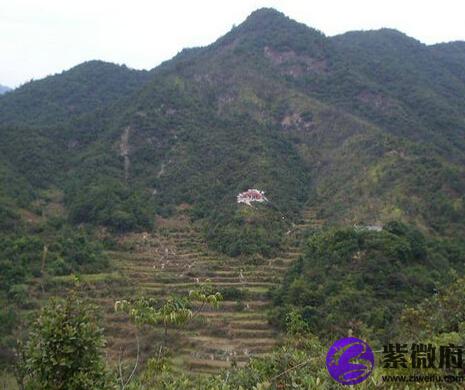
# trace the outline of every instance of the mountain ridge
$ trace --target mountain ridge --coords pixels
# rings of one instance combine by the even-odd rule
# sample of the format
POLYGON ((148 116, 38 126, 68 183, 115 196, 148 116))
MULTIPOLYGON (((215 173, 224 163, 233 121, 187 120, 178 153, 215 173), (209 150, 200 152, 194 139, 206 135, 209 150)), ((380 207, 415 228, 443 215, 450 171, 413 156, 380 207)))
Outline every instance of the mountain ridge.
MULTIPOLYGON (((449 235, 452 231, 443 215, 450 215, 457 221, 464 210, 460 192, 464 185, 460 163, 465 161, 465 120, 462 114, 463 103, 456 97, 465 94, 465 84, 459 79, 464 67, 459 64, 461 45, 446 46, 448 55, 442 57, 432 52, 444 51, 444 46, 431 48, 394 30, 384 29, 373 32, 355 32, 336 37, 328 37, 273 10, 261 9, 251 14, 245 21, 209 46, 187 50, 148 72, 131 70, 98 61, 87 62, 59 75, 26 85, 0 99, 0 118, 5 126, 40 128, 45 141, 55 145, 58 139, 65 164, 58 164, 41 152, 37 152, 53 171, 58 166, 67 166, 57 183, 63 189, 72 220, 76 223, 102 223, 113 227, 148 228, 142 213, 171 213, 174 206, 184 203, 192 205, 192 217, 206 222, 206 236, 213 245, 228 253, 270 253, 279 249, 280 236, 298 215, 305 203, 319 204, 320 213, 332 223, 386 222, 393 217, 416 223, 426 231, 449 235), (273 200, 273 207, 242 208, 235 205, 235 194, 249 188, 262 188, 273 200), (102 215, 84 197, 91 192, 97 205, 110 194, 115 200, 102 215), (437 171, 427 186, 417 184, 419 174, 429 163, 437 171), (129 129, 125 154, 130 168, 125 172, 119 146, 124 129, 129 129), (436 186, 442 195, 431 198, 429 185, 436 186), (72 92, 64 99, 60 98, 59 90, 72 92), (418 49, 418 54, 409 53, 411 44, 418 49), (387 37, 391 45, 378 44, 387 37), (266 229, 267 221, 273 221, 271 230, 266 229), (393 177, 389 171, 397 171, 401 176, 393 177), (38 102, 38 96, 50 96, 38 102), (132 209, 130 202, 140 205, 132 209)), ((464 229, 454 222, 458 235, 464 229)))
POLYGON ((67 116, 76 117, 92 110, 96 107, 111 104, 116 99, 136 89, 144 83, 149 77, 148 72, 131 70, 125 66, 120 66, 102 61, 95 60, 84 62, 58 74, 24 84, 9 95, 0 97, 0 114, 4 124, 46 125, 46 126, 55 124, 53 118, 59 116, 67 116), (19 110, 22 121, 17 122, 14 115, 19 110), (23 105, 26 100, 28 105, 23 105))

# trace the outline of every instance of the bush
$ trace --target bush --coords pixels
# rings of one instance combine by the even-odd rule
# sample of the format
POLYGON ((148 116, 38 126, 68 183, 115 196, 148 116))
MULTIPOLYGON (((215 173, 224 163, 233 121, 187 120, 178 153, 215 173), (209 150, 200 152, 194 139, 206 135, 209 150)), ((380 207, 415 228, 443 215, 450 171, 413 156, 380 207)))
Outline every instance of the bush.
POLYGON ((450 279, 449 270, 454 269, 459 273, 463 273, 460 261, 465 259, 465 249, 462 245, 460 250, 456 244, 425 238, 420 232, 411 226, 396 221, 386 225, 383 231, 377 232, 348 228, 335 228, 310 237, 304 254, 287 273, 281 287, 272 292, 274 306, 272 322, 284 326, 283 314, 293 308, 298 310, 313 332, 323 337, 343 336, 350 330, 368 335, 378 341, 387 336, 405 304, 414 304, 429 296, 443 283, 448 283, 450 279), (435 271, 431 271, 432 263, 435 271))
POLYGON ((8 294, 8 298, 12 300, 13 302, 17 303, 21 303, 26 301, 28 297, 28 286, 24 284, 16 284, 18 285, 14 285, 9 289, 8 294))
POLYGON ((93 308, 77 297, 74 291, 64 300, 51 300, 33 325, 24 352, 25 357, 24 368, 27 374, 25 379, 30 389, 37 388, 65 390, 105 389, 108 384, 102 349, 105 343, 103 336, 103 331, 98 325, 93 308))
POLYGON ((83 183, 79 181, 75 183, 66 190, 66 202, 70 211, 70 220, 74 223, 87 223, 93 225, 104 225, 116 232, 121 232, 145 230, 149 230, 153 228, 153 222, 155 213, 150 197, 141 190, 133 190, 125 186, 117 180, 111 179, 105 179, 98 182, 83 183))
POLYGON ((226 288, 221 288, 219 291, 225 300, 242 300, 246 299, 247 293, 246 291, 235 287, 224 287, 226 288))

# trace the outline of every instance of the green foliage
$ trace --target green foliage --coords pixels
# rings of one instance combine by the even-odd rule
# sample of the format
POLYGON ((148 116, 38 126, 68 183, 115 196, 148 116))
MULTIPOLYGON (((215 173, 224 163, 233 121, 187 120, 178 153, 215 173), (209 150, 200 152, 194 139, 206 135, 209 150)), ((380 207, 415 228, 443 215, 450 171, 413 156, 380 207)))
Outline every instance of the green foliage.
MULTIPOLYGON (((149 389, 187 389, 238 390, 244 389, 267 390, 288 388, 299 389, 332 389, 337 388, 335 382, 328 376, 325 366, 324 357, 327 351, 315 336, 301 329, 298 335, 293 335, 286 338, 284 344, 265 356, 253 359, 243 368, 232 367, 219 375, 205 376, 201 375, 195 376, 189 376, 175 372, 169 365, 164 365, 162 369, 153 361, 139 377, 138 383, 134 383, 133 390, 145 387, 149 389)), ((362 385, 362 389, 369 388, 362 385)))
POLYGON ((28 341, 25 347, 24 362, 27 374, 26 379, 28 388, 33 389, 41 388, 46 389, 103 389, 107 387, 107 381, 102 349, 105 343, 103 336, 103 330, 98 325, 93 308, 77 297, 74 293, 70 293, 65 300, 53 300, 45 307, 32 327, 28 341))
POLYGON ((189 292, 188 296, 180 296, 172 295, 163 300, 143 297, 131 300, 123 300, 115 302, 115 311, 123 311, 127 313, 132 321, 139 327, 144 325, 155 326, 161 324, 164 329, 164 343, 166 346, 168 329, 172 327, 181 326, 185 325, 195 317, 200 314, 202 309, 206 306, 217 308, 223 299, 222 295, 218 292, 209 284, 202 284, 189 292))
POLYGON ((56 241, 51 244, 49 249, 52 254, 56 254, 50 264, 50 269, 52 274, 61 275, 75 273, 96 273, 107 269, 109 262, 107 257, 103 252, 103 248, 102 243, 94 239, 87 233, 83 230, 63 229, 56 241))
POLYGON ((307 176, 303 162, 288 139, 278 132, 275 125, 269 127, 247 113, 235 112, 230 115, 221 115, 210 104, 211 95, 219 93, 216 89, 200 86, 192 80, 169 76, 160 81, 156 89, 152 88, 149 96, 142 95, 139 108, 148 116, 134 120, 134 127, 138 130, 140 139, 135 141, 135 149, 132 161, 133 166, 143 165, 154 177, 146 183, 157 190, 155 198, 160 207, 183 203, 193 204, 192 217, 205 222, 207 239, 214 247, 226 253, 236 255, 254 253, 270 254, 279 247, 280 237, 286 226, 282 221, 283 214, 289 221, 296 217, 307 196, 305 189, 307 176), (249 188, 258 188, 265 191, 271 203, 267 208, 260 207, 246 215, 243 209, 236 202, 237 194, 249 188), (152 159, 145 160, 147 142, 141 143, 144 139, 156 137, 165 137, 164 141, 150 144, 152 159), (168 116, 161 111, 160 107, 169 107, 177 112, 168 116), (161 131, 158 127, 176 128, 174 134, 161 131), (159 155, 166 157, 159 162, 159 155))
POLYGON ((230 219, 225 216, 215 216, 215 222, 217 223, 208 229, 207 237, 214 248, 231 256, 260 254, 266 257, 269 257, 276 254, 281 247, 284 229, 287 225, 280 214, 266 206, 260 206, 251 207, 249 206, 239 206, 234 216, 230 219))
MULTIPOLYGON (((22 185, 24 187, 28 184, 34 191, 59 183, 67 166, 67 159, 65 154, 66 148, 65 143, 62 136, 57 129, 51 128, 37 130, 33 128, 12 126, 8 127, 1 126, 0 131, 3 141, 0 147, 1 156, 0 160, 5 161, 7 166, 12 172, 7 172, 13 181, 18 183, 14 186, 22 185)), ((8 185, 4 188, 11 193, 8 185)), ((26 188, 30 193, 32 189, 26 187, 26 188)))
POLYGON ((87 273, 103 271, 108 265, 108 259, 103 253, 103 246, 96 241, 85 231, 68 228, 46 240, 37 235, 18 234, 11 236, 0 236, 0 263, 2 270, 0 277, 1 290, 8 292, 12 297, 17 296, 19 287, 29 280, 32 276, 41 276, 43 272, 59 275, 74 273, 87 273), (51 240, 51 245, 46 241, 51 240))
POLYGON ((397 133, 415 139, 428 138, 443 146, 453 147, 453 143, 460 138, 463 143, 463 137, 456 132, 457 127, 463 129, 463 124, 459 112, 463 107, 463 101, 455 98, 465 92, 465 78, 456 76, 457 68, 453 69, 449 65, 453 62, 457 52, 446 50, 455 44, 445 45, 443 55, 437 55, 438 48, 424 45, 400 32, 388 28, 374 31, 347 33, 332 39, 338 50, 351 64, 351 70, 358 73, 359 79, 363 78, 365 90, 371 92, 371 98, 363 104, 355 103, 360 89, 352 89, 351 93, 355 98, 351 103, 348 98, 344 103, 363 115, 397 133), (424 125, 418 128, 412 124, 416 122, 424 125))
POLYGON ((192 318, 193 314, 190 308, 190 303, 186 297, 175 297, 173 296, 166 299, 163 303, 153 298, 141 298, 132 302, 124 300, 115 302, 115 311, 124 311, 128 313, 132 321, 139 326, 146 325, 157 326, 155 325, 162 324, 166 329, 171 325, 182 325, 192 318))
POLYGON ((299 312, 295 310, 291 310, 286 317, 286 330, 289 335, 298 336, 304 336, 304 337, 310 333, 308 324, 303 320, 302 316, 299 312))
POLYGON ((10 207, 1 204, 1 199, 0 202, 0 232, 9 232, 14 231, 19 223, 19 215, 10 207))
POLYGON ((79 182, 75 185, 67 190, 67 194, 66 201, 69 206, 70 218, 73 223, 85 223, 103 225, 117 232, 124 232, 138 230, 149 230, 153 228, 154 213, 153 206, 151 208, 151 199, 143 193, 134 191, 115 180, 103 180, 81 187, 83 183, 79 182))
POLYGON ((73 273, 94 273, 104 271, 108 266, 108 258, 103 252, 102 244, 94 239, 89 233, 64 226, 59 233, 54 230, 39 234, 33 234, 23 231, 7 235, 0 235, 0 267, 2 271, 0 275, 0 300, 2 308, 0 315, 2 319, 0 333, 0 364, 8 363, 14 346, 12 342, 13 333, 18 325, 20 318, 20 309, 30 309, 33 302, 31 298, 32 282, 41 276, 43 282, 45 277, 49 275, 67 275, 73 273))
MULTIPOLYGON (((427 298, 416 306, 406 308, 402 313, 397 329, 399 333, 398 337, 402 337, 407 340, 415 342, 429 340, 444 341, 448 338, 455 338, 456 344, 461 345, 465 340, 465 297, 464 278, 459 278, 446 287, 439 289, 432 296, 427 298)), ((437 342, 441 345, 447 345, 448 343, 437 342)))
POLYGON ((379 341, 385 340, 391 336, 391 329, 394 319, 398 317, 406 303, 414 303, 433 294, 438 286, 449 283, 449 269, 454 268, 461 272, 460 264, 465 255, 463 244, 459 249, 450 243, 429 241, 418 230, 398 222, 393 222, 386 225, 382 232, 374 232, 364 229, 334 229, 314 235, 310 238, 304 255, 287 274, 281 288, 273 293, 275 306, 273 320, 279 324, 283 314, 294 308, 300 313, 312 331, 324 337, 334 338, 346 334, 350 330, 379 341))
POLYGON ((40 271, 41 262, 40 260, 43 248, 43 243, 38 237, 21 236, 12 238, 2 237, 0 240, 0 257, 2 272, 0 276, 1 285, 3 290, 8 291, 15 285, 21 284, 27 279, 28 275, 38 274, 40 271))
POLYGON ((130 93, 144 85, 150 77, 148 72, 131 70, 124 66, 120 66, 100 61, 88 61, 60 74, 54 75, 41 80, 31 81, 16 89, 14 93, 0 96, 0 115, 4 124, 20 124, 48 126, 55 125, 61 125, 70 119, 86 113, 91 112, 118 101, 123 96, 130 93))
POLYGON ((241 289, 234 287, 224 287, 219 289, 219 291, 224 299, 227 300, 235 300, 239 301, 244 300, 247 296, 247 291, 243 289, 241 289))
POLYGON ((273 9, 258 9, 250 15, 243 24, 235 28, 227 35, 218 41, 217 44, 225 45, 240 36, 240 43, 235 49, 235 53, 244 55, 245 54, 251 55, 254 51, 261 53, 265 46, 271 46, 277 50, 288 51, 293 50, 300 54, 310 54, 315 58, 324 58, 330 50, 326 44, 324 35, 320 32, 290 19, 283 14, 273 9))
POLYGON ((464 125, 462 96, 465 90, 463 66, 463 44, 428 47, 395 31, 358 32, 332 38, 291 20, 271 8, 255 11, 248 19, 209 47, 186 51, 152 72, 140 72, 96 61, 85 63, 64 73, 30 83, 0 98, 1 135, 5 142, 0 147, 0 181, 9 183, 0 192, 0 205, 29 207, 38 196, 37 189, 55 185, 66 192, 66 205, 72 222, 107 226, 117 232, 151 229, 155 212, 169 216, 181 202, 192 205, 192 218, 204 220, 207 240, 215 248, 231 255, 258 253, 268 257, 279 251, 281 234, 292 224, 308 198, 324 217, 339 223, 401 219, 444 236, 461 234, 465 231, 463 197, 464 125), (265 190, 272 206, 246 217, 234 201, 236 194, 253 186, 265 190), (125 181, 121 145, 123 130, 128 129, 129 178, 125 181))

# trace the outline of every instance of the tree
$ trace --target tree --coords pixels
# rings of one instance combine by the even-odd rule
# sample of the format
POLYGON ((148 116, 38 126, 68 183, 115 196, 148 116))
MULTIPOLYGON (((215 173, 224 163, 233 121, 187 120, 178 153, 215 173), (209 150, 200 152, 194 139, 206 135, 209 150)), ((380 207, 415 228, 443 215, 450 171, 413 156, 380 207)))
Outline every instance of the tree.
POLYGON ((24 351, 24 362, 27 386, 34 389, 68 390, 103 389, 107 388, 107 380, 102 351, 105 342, 103 336, 103 329, 99 327, 93 307, 78 297, 76 290, 72 290, 65 300, 59 299, 52 299, 44 308, 32 327, 29 338, 24 351))
MULTIPOLYGON (((203 308, 207 305, 217 308, 223 299, 222 295, 218 292, 215 292, 210 284, 200 284, 196 289, 189 291, 188 296, 169 296, 165 301, 159 301, 155 299, 143 297, 131 301, 125 300, 115 302, 115 311, 123 311, 127 313, 132 321, 139 327, 146 325, 155 327, 162 324, 164 331, 164 338, 157 357, 149 360, 146 369, 146 376, 156 377, 152 373, 163 374, 167 374, 166 357, 168 334, 169 327, 184 326, 202 312, 203 308)), ((118 366, 118 380, 121 390, 125 389, 132 383, 139 361, 139 339, 136 331, 137 349, 137 355, 135 363, 129 375, 125 379, 121 354, 118 366)), ((157 388, 162 388, 160 382, 157 382, 157 388)), ((163 380, 157 377, 156 381, 163 380)), ((145 378, 151 382, 152 380, 145 378)))
POLYGON ((188 297, 170 296, 163 303, 155 299, 142 297, 133 301, 122 300, 115 303, 115 311, 124 311, 128 313, 132 321, 138 326, 147 325, 154 326, 162 324, 164 329, 164 344, 166 344, 168 329, 173 326, 181 326, 186 324, 200 313, 206 305, 210 305, 216 308, 223 299, 222 295, 218 292, 213 292, 212 288, 208 285, 199 285, 196 289, 189 291, 188 297), (200 304, 197 309, 193 309, 194 304, 200 304))

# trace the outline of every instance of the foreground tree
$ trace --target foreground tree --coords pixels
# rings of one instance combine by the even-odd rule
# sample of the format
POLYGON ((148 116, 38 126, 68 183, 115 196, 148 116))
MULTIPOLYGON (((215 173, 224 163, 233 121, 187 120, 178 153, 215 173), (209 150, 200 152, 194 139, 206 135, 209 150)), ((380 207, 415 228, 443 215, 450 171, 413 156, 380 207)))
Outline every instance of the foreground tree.
POLYGON ((43 310, 32 327, 29 339, 24 350, 24 367, 26 388, 35 389, 68 390, 103 389, 107 388, 107 381, 102 349, 105 343, 103 336, 103 329, 99 327, 94 307, 77 297, 76 291, 72 291, 65 300, 57 299, 52 299, 43 310))
MULTIPOLYGON (((178 381, 173 382, 172 374, 168 360, 168 329, 185 326, 196 317, 201 314, 206 305, 217 309, 223 299, 222 295, 209 284, 200 284, 192 290, 185 296, 177 296, 173 295, 162 301, 156 299, 143 297, 131 300, 123 300, 115 302, 115 311, 122 311, 127 313, 131 321, 138 327, 148 326, 153 327, 163 326, 163 342, 159 349, 158 355, 148 360, 146 367, 142 375, 142 381, 150 390, 153 386, 158 389, 178 389, 189 388, 191 381, 181 376, 178 381)), ((118 366, 117 382, 121 390, 145 388, 135 376, 139 361, 139 339, 136 332, 137 350, 137 355, 135 363, 130 373, 126 375, 122 362, 122 355, 120 355, 118 366)))
POLYGON ((213 289, 212 285, 206 284, 201 284, 196 289, 189 291, 188 296, 170 296, 164 301, 160 301, 156 299, 143 297, 131 301, 125 300, 115 302, 115 311, 123 311, 127 312, 131 320, 138 326, 147 325, 152 326, 163 325, 164 333, 164 346, 166 346, 168 331, 169 327, 181 326, 185 325, 190 321, 201 313, 204 307, 208 305, 214 308, 218 307, 223 298, 221 294, 213 289))

